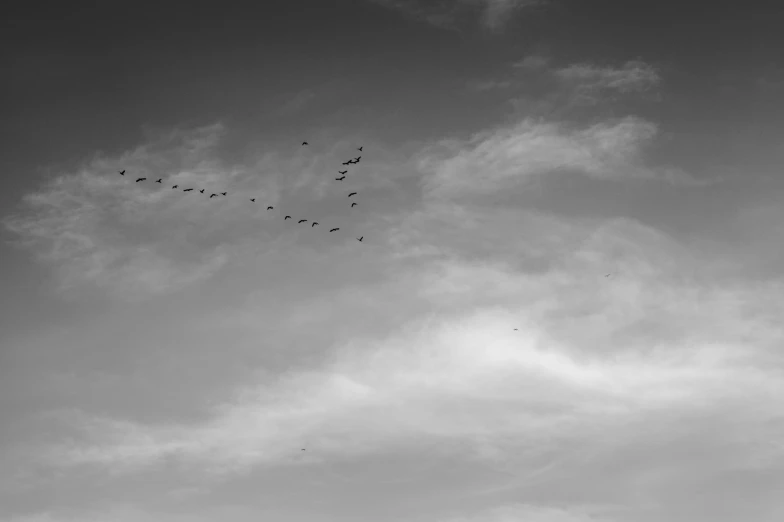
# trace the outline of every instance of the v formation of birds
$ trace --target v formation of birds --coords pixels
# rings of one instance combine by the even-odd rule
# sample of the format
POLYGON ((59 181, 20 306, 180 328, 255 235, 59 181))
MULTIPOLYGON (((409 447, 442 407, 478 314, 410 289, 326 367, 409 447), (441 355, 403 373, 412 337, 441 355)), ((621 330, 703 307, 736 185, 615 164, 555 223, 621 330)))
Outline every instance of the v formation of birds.
MULTIPOLYGON (((361 159, 361 155, 346 161, 341 164, 345 166, 359 163, 361 159)), ((337 172, 343 176, 334 179, 337 181, 345 180, 348 170, 340 170, 337 172)), ((211 193, 208 197, 209 200, 215 197, 227 196, 227 192, 220 192, 218 193, 211 193)), ((147 177, 140 177, 135 180, 136 183, 146 181, 147 177)), ((182 189, 183 192, 190 192, 195 189, 192 187, 182 189)), ((329 229, 329 232, 335 232, 341 229, 338 227, 329 229)), ((306 223, 308 219, 299 219, 298 224, 306 223)), ((349 198, 357 195, 357 192, 352 192, 348 194, 349 198)), ((316 221, 312 221, 311 228, 320 224, 316 221)), ((294 219, 289 215, 285 215, 283 220, 294 219)), ((163 179, 161 177, 154 182, 161 184, 163 179)), ((171 189, 178 189, 180 185, 174 184, 171 189)), ((357 202, 352 202, 350 208, 357 206, 357 202)), ((127 170, 123 170, 118 173, 124 176, 127 170)), ((266 210, 274 210, 274 206, 268 206, 266 210)), ((364 236, 355 239, 360 242, 363 241, 364 236)), ((199 189, 199 193, 204 194, 206 189, 199 189)), ((249 198, 251 202, 255 203, 257 198, 249 198)), ((302 146, 309 145, 307 141, 303 141, 302 146)), ((362 153, 363 148, 361 145, 357 150, 362 153)))

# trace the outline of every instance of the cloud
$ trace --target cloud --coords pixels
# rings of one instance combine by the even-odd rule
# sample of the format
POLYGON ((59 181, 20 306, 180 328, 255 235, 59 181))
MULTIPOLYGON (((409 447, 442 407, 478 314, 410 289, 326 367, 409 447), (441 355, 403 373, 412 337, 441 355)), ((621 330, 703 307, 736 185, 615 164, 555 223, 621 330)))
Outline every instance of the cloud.
POLYGON ((480 14, 478 18, 483 28, 492 31, 501 31, 516 12, 524 8, 528 8, 548 4, 546 0, 460 0, 456 2, 427 2, 419 0, 369 0, 372 2, 387 8, 399 11, 416 20, 424 21, 438 27, 446 29, 459 29, 459 17, 468 10, 479 10, 480 14))
POLYGON ((572 522, 600 522, 610 520, 601 516, 594 516, 608 508, 597 507, 579 507, 565 508, 542 506, 531 504, 508 504, 483 511, 471 516, 461 516, 443 519, 442 522, 572 522))
MULTIPOLYGON (((776 299, 774 290, 706 286, 679 282, 676 275, 685 268, 678 246, 658 232, 624 221, 603 226, 585 240, 572 245, 573 254, 557 258, 548 274, 531 274, 509 265, 512 259, 476 262, 449 256, 425 264, 425 268, 397 273, 394 282, 375 285, 372 300, 355 302, 359 294, 352 289, 300 305, 300 313, 311 318, 309 326, 322 332, 330 316, 307 312, 325 307, 338 308, 360 323, 407 309, 391 336, 354 332, 354 339, 328 348, 335 356, 316 366, 295 368, 277 377, 266 375, 245 385, 213 409, 203 421, 154 424, 72 413, 69 420, 81 435, 75 442, 42 452, 50 464, 69 466, 91 464, 116 472, 140 471, 173 458, 187 467, 218 477, 246 472, 256 467, 298 463, 303 465, 406 448, 413 450, 432 441, 440 455, 480 462, 510 471, 531 468, 531 462, 545 457, 558 448, 581 448, 590 454, 606 451, 601 441, 611 433, 634 445, 692 425, 706 415, 730 421, 744 414, 746 434, 718 431, 711 435, 730 447, 745 447, 745 452, 725 454, 735 465, 756 466, 782 450, 757 446, 765 436, 765 421, 781 410, 773 398, 783 392, 780 377, 761 363, 762 347, 782 341, 781 327, 756 315, 753 303, 776 299), (610 282, 601 275, 613 258, 621 275, 610 282), (652 434, 641 427, 654 418, 662 431, 652 434), (302 446, 308 447, 308 460, 298 460, 302 446)), ((432 234, 451 237, 435 229, 425 237, 438 245, 432 234)))
POLYGON ((673 169, 646 166, 642 159, 643 152, 657 134, 657 127, 654 123, 635 117, 627 117, 582 128, 554 122, 540 122, 527 118, 515 124, 477 133, 467 139, 448 139, 435 143, 417 158, 417 166, 424 174, 423 182, 427 196, 438 198, 475 194, 496 194, 506 191, 525 188, 534 176, 543 176, 555 171, 573 171, 595 179, 610 180, 663 178, 676 182, 687 176, 673 169))
POLYGON ((554 74, 563 81, 573 83, 575 101, 579 103, 594 104, 606 97, 609 91, 616 91, 623 94, 647 92, 657 87, 660 82, 660 78, 655 68, 643 61, 628 61, 621 68, 607 67, 599 67, 588 64, 575 64, 555 70, 554 74))

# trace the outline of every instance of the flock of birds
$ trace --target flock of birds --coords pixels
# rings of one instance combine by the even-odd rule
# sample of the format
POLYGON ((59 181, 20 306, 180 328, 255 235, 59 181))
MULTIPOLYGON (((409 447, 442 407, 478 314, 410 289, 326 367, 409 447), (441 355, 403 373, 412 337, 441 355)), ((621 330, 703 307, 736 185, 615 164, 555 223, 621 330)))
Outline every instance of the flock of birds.
MULTIPOLYGON (((361 155, 350 159, 342 163, 343 166, 358 164, 362 157, 361 155)), ((207 199, 211 199, 214 197, 227 196, 227 192, 219 192, 217 193, 211 193, 207 199)), ((335 178, 336 181, 341 181, 345 179, 348 170, 337 171, 342 177, 335 178)), ((147 177, 140 177, 135 180, 136 183, 147 181, 147 177)), ((191 187, 182 189, 183 192, 192 192, 194 188, 191 187)), ((347 195, 350 198, 357 195, 357 192, 351 192, 347 195)), ((329 229, 329 232, 335 232, 341 229, 338 227, 329 229)), ((297 224, 305 223, 309 220, 306 219, 300 219, 297 224)), ((317 221, 312 221, 311 228, 319 225, 317 221)), ((289 215, 285 215, 283 220, 294 219, 289 215)), ((180 185, 174 184, 171 189, 178 189, 180 185)), ((118 173, 124 177, 126 170, 123 170, 118 173)), ((357 206, 357 202, 352 202, 350 208, 357 206)), ((365 236, 360 236, 357 241, 362 242, 365 236)), ((274 210, 274 206, 268 206, 266 210, 274 210)), ((158 178, 155 183, 162 183, 162 178, 158 178)), ((199 193, 205 194, 205 189, 199 189, 199 193)), ((307 141, 303 141, 302 146, 309 145, 307 141)), ((357 150, 362 153, 363 146, 360 146, 357 150)), ((250 198, 250 202, 256 202, 256 198, 250 198)))

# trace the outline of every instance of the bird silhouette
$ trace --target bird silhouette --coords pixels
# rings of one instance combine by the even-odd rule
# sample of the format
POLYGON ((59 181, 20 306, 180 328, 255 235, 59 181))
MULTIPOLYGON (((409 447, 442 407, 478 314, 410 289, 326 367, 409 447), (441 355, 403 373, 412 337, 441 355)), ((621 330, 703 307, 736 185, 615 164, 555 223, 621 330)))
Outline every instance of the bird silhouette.
POLYGON ((307 219, 302 219, 298 221, 298 223, 302 223, 307 221, 307 219))
POLYGON ((272 206, 268 206, 267 209, 268 210, 273 209, 273 207, 272 206))
POLYGON ((344 174, 344 176, 337 178, 334 179, 339 181, 345 179, 346 176, 344 174))
POLYGON ((256 201, 255 198, 250 198, 250 201, 255 202, 256 201))
POLYGON ((363 147, 361 146, 356 150, 361 151, 363 150, 363 147))
POLYGON ((302 146, 308 145, 308 142, 307 141, 303 141, 302 144, 302 146))
POLYGON ((311 226, 312 227, 313 227, 319 224, 318 222, 313 222, 311 226))
POLYGON ((190 189, 185 189, 182 191, 186 192, 194 190, 193 188, 188 188, 190 189))
POLYGON ((361 155, 355 158, 354 159, 355 163, 358 163, 360 161, 361 157, 361 155))
POLYGON ((125 175, 125 172, 127 171, 123 170, 119 172, 121 176, 122 175, 125 175))
POLYGON ((205 189, 202 189, 198 192, 203 193, 205 192, 205 189))
POLYGON ((515 327, 514 331, 518 331, 517 327, 516 329, 515 327))
POLYGON ((333 232, 339 230, 339 228, 334 228, 329 231, 329 232, 333 232))
POLYGON ((285 215, 284 220, 289 219, 291 219, 291 216, 286 216, 285 215))
POLYGON ((359 237, 361 238, 357 238, 358 241, 361 242, 362 242, 364 236, 359 237))
POLYGON ((225 192, 220 193, 224 196, 225 196, 228 194, 225 192))
POLYGON ((346 174, 347 172, 347 170, 343 170, 345 171, 339 171, 339 174, 346 174))
POLYGON ((350 197, 357 194, 357 192, 353 192, 349 194, 348 197, 350 197))
POLYGON ((350 165, 352 163, 350 159, 349 161, 341 163, 343 164, 341 165, 350 165))
POLYGON ((162 183, 162 178, 161 178, 157 180, 156 179, 156 183, 162 183))
POLYGON ((216 197, 217 195, 218 194, 214 194, 214 193, 210 195, 209 198, 211 199, 212 197, 216 197))
POLYGON ((143 178, 139 178, 135 181, 138 183, 139 182, 148 179, 145 177, 141 177, 143 178))
POLYGON ((178 185, 175 185, 171 188, 174 189, 178 188, 178 185))
POLYGON ((356 201, 355 203, 354 201, 351 206, 352 208, 357 205, 356 201))

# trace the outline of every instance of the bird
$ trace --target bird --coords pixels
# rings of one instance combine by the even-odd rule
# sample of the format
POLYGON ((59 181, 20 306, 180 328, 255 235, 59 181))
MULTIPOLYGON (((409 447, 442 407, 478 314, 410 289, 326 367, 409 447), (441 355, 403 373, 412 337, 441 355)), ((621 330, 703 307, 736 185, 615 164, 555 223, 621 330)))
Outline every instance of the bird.
POLYGON ((216 197, 217 195, 218 194, 214 194, 214 193, 210 195, 209 198, 211 199, 212 197, 216 197))
POLYGON ((612 275, 610 274, 606 274, 605 277, 609 277, 612 275))
POLYGON ((319 224, 318 222, 313 222, 311 226, 312 227, 313 227, 319 224))
POLYGON ((121 176, 122 175, 125 175, 125 172, 127 171, 123 170, 119 172, 121 176))
POLYGON ((225 196, 228 194, 225 192, 220 193, 224 196, 225 196))
POLYGON ((353 192, 349 194, 348 197, 350 197, 357 194, 357 192, 353 192))
POLYGON ((291 219, 291 216, 288 216, 288 215, 284 217, 284 220, 289 219, 291 219))
POLYGON ((255 198, 250 198, 250 201, 255 202, 256 201, 255 198))
POLYGON ((303 141, 302 144, 302 146, 308 145, 308 142, 307 141, 303 141))
POLYGON ((333 232, 339 230, 339 228, 334 228, 329 231, 329 232, 333 232))
POLYGON ((357 164, 361 158, 361 155, 355 158, 354 159, 357 164))
POLYGON ((345 179, 346 176, 344 174, 344 176, 337 178, 334 179, 339 181, 345 179))
POLYGON ((148 179, 145 177, 141 177, 143 178, 139 178, 135 181, 138 182, 148 179))
POLYGON ((178 185, 175 185, 171 188, 174 189, 178 188, 178 185))
POLYGON ((198 192, 203 193, 205 192, 205 189, 202 189, 198 192))
POLYGON ((339 174, 346 174, 347 172, 347 170, 343 170, 345 171, 339 171, 339 174))
POLYGON ((518 329, 516 328, 514 328, 514 331, 518 331, 518 329))
POLYGON ((188 188, 190 189, 185 189, 182 191, 186 192, 194 190, 193 188, 188 188))
POLYGON ((354 201, 351 206, 352 208, 357 205, 356 201, 355 203, 354 201))
POLYGON ((341 163, 343 164, 341 165, 348 165, 352 163, 350 159, 349 161, 341 163))
POLYGON ((160 179, 156 180, 156 183, 162 183, 162 178, 158 178, 160 179))
POLYGON ((307 221, 307 219, 302 219, 298 221, 298 223, 302 223, 307 221))
POLYGON ((361 238, 357 238, 358 241, 361 242, 362 242, 364 236, 359 237, 361 238))
POLYGON ((267 209, 268 210, 273 209, 273 207, 272 206, 268 206, 267 209))
POLYGON ((361 151, 363 150, 363 147, 361 146, 356 150, 361 151))

